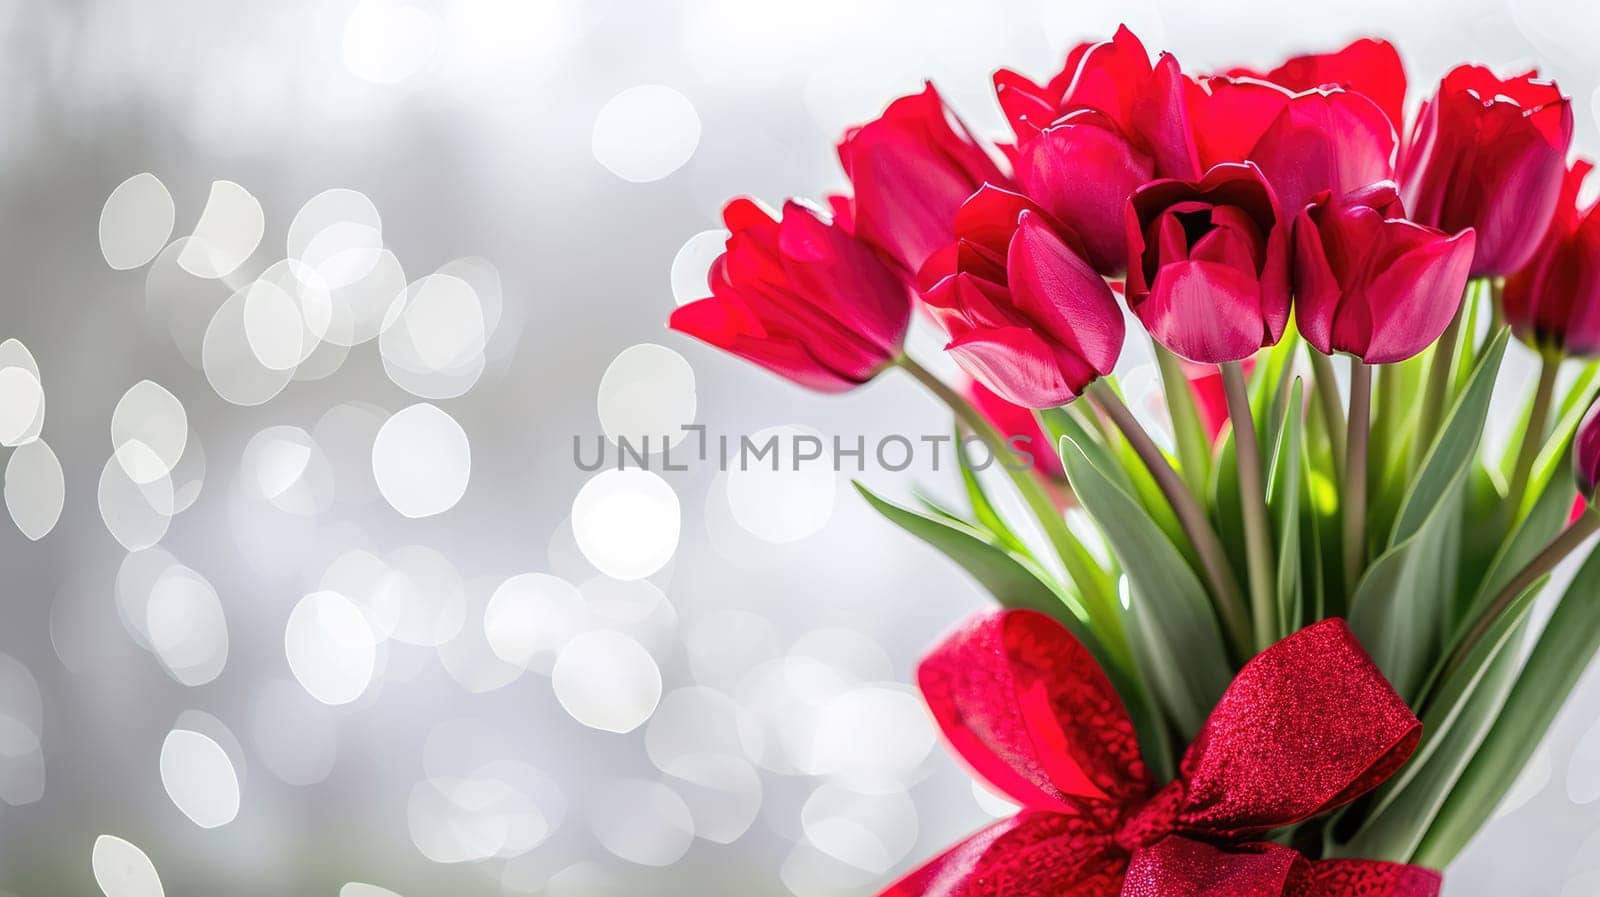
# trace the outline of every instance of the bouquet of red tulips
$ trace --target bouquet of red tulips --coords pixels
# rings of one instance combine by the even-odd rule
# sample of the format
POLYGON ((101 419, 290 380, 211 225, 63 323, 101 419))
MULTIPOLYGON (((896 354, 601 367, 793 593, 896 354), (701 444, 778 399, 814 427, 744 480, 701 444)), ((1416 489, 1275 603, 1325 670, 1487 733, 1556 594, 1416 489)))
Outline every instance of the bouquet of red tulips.
POLYGON ((1022 809, 889 888, 888 895, 1434 895, 1443 869, 1498 805, 1599 645, 1600 555, 1584 560, 1541 629, 1529 615, 1555 568, 1599 531, 1600 417, 1589 407, 1599 387, 1600 312, 1600 216, 1576 198, 1591 163, 1568 160, 1574 120, 1569 98, 1534 73, 1506 78, 1469 64, 1449 72, 1408 121, 1406 73, 1393 46, 1369 38, 1263 72, 1191 73, 1122 29, 1111 40, 1077 47, 1045 83, 1001 69, 995 91, 1013 133, 997 146, 968 131, 931 85, 845 135, 838 151, 854 193, 773 213, 744 198, 727 205, 728 248, 710 270, 710 297, 677 310, 670 326, 818 391, 843 392, 898 367, 950 405, 961 427, 999 447, 1033 438, 1035 464, 1009 471, 1020 506, 962 464, 968 507, 897 503, 861 490, 885 516, 944 552, 984 585, 1004 610, 962 624, 920 667, 921 687, 953 750, 1022 809), (1151 340, 1171 429, 1159 443, 1127 404, 1113 375, 1132 322, 1151 340), (1536 351, 1542 369, 1504 453, 1482 444, 1491 400, 1513 339, 1536 351), (971 383, 949 384, 904 353, 905 334, 918 304, 947 332, 947 351, 971 383), (1068 526, 1067 502, 1084 510, 1094 526, 1068 526))

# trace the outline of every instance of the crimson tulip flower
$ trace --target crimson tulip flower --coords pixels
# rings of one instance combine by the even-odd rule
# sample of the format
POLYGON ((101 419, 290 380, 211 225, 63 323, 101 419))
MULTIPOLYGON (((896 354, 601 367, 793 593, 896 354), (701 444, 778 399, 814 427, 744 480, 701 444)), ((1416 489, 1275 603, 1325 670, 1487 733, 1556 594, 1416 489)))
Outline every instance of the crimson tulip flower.
POLYGON ((915 275, 930 255, 950 242, 952 222, 961 204, 986 182, 1006 187, 1011 180, 957 117, 930 83, 922 92, 895 100, 878 119, 848 131, 838 146, 839 157, 853 188, 853 233, 901 264, 909 275, 915 275))
POLYGON ((1158 343, 1191 362, 1214 364, 1241 360, 1281 338, 1290 313, 1289 258, 1290 228, 1280 211, 1272 189, 1254 163, 1224 163, 1213 167, 1200 181, 1160 180, 1143 186, 1130 199, 1126 222, 1130 259, 1126 291, 1129 305, 1158 343))
POLYGON ((1407 78, 1403 64, 1395 48, 1389 42, 1370 38, 1362 38, 1337 51, 1293 57, 1270 71, 1260 72, 1238 67, 1226 73, 1234 77, 1245 77, 1276 84, 1295 92, 1330 86, 1343 88, 1368 97, 1382 109, 1398 133, 1403 129, 1407 78))
POLYGON ((1477 232, 1477 249, 1472 276, 1503 276, 1515 273, 1530 260, 1551 220, 1559 197, 1574 126, 1571 102, 1552 81, 1537 79, 1535 72, 1503 80, 1480 66, 1459 66, 1444 77, 1435 96, 1425 103, 1400 160, 1400 182, 1405 205, 1416 221, 1454 233, 1472 226, 1477 232))
POLYGON ((1312 197, 1325 190, 1337 196, 1393 176, 1396 139, 1390 120, 1376 103, 1364 95, 1337 87, 1313 88, 1295 94, 1276 84, 1240 78, 1201 78, 1190 83, 1188 103, 1202 162, 1207 165, 1248 160, 1257 164, 1272 185, 1286 217, 1294 217, 1312 197))
POLYGON ((1566 177, 1553 220, 1531 261, 1523 270, 1507 279, 1503 293, 1504 312, 1515 333, 1537 349, 1569 355, 1600 356, 1600 215, 1595 204, 1580 210, 1577 199, 1583 180, 1593 168, 1592 162, 1576 161, 1566 177))
POLYGON ((1101 274, 1120 275, 1126 261, 1121 224, 1123 206, 1134 189, 1156 176, 1195 177, 1200 171, 1183 101, 1185 80, 1174 57, 1164 53, 1153 66, 1141 41, 1124 26, 1111 41, 1080 45, 1069 54, 1064 70, 1044 85, 1004 68, 994 76, 997 98, 1017 137, 1013 158, 1017 182, 1023 193, 1080 237, 1088 259, 1101 274))
POLYGON ((1575 436, 1573 448, 1574 471, 1581 499, 1592 502, 1600 488, 1600 402, 1596 402, 1589 410, 1581 421, 1575 436))
POLYGON ((899 355, 912 310, 912 295, 898 275, 868 247, 810 208, 792 201, 785 205, 780 221, 752 200, 739 198, 729 203, 723 213, 730 235, 725 253, 715 260, 708 275, 712 296, 685 305, 673 312, 668 326, 766 368, 808 388, 824 392, 842 392, 865 382, 899 355))
POLYGON ((1064 468, 1051 439, 1045 432, 1033 410, 1013 403, 1000 396, 975 379, 966 384, 965 395, 974 407, 1007 439, 1017 441, 1016 446, 1032 455, 1032 468, 1044 479, 1057 482, 1065 482, 1064 468))
POLYGON ((1457 312, 1473 258, 1476 234, 1470 229, 1454 235, 1407 220, 1394 183, 1381 182, 1340 198, 1324 193, 1301 213, 1296 225, 1294 271, 1296 323, 1307 342, 1325 354, 1344 351, 1370 364, 1394 363, 1415 356, 1439 338, 1457 312))
POLYGON ((955 267, 923 293, 924 303, 952 337, 947 349, 967 373, 1010 403, 1029 408, 1058 407, 1076 398, 1090 382, 1113 371, 1123 343, 1125 322, 1111 289, 1086 260, 1080 240, 1024 196, 986 185, 963 206, 954 223, 958 240, 954 253, 942 257, 955 267))

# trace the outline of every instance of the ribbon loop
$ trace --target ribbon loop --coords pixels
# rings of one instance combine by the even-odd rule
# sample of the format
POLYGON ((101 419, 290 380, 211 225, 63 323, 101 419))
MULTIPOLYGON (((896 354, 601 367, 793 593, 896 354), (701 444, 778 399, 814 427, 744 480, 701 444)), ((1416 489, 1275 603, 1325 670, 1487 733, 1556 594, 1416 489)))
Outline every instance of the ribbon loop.
POLYGON ((975 617, 941 643, 918 667, 919 685, 947 740, 978 775, 1027 808, 1090 812, 1099 804, 1123 805, 1146 796, 1154 787, 1142 760, 1134 728, 1117 694, 1087 649, 1057 622, 1038 612, 1014 611, 975 617))
POLYGON ((1179 820, 1186 827, 1214 836, 1233 837, 1298 823, 1354 800, 1389 777, 1409 758, 1421 736, 1421 724, 1383 676, 1342 620, 1330 619, 1313 624, 1269 647, 1240 670, 1184 757, 1181 774, 1187 784, 1187 804, 1179 820))

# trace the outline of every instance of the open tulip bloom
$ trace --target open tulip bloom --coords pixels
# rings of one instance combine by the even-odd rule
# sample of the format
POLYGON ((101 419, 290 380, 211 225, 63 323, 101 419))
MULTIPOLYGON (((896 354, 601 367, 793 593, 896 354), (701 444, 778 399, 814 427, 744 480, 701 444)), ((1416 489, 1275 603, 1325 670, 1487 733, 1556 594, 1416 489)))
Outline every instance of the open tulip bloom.
POLYGON ((997 481, 961 462, 967 506, 906 505, 860 490, 889 519, 947 554, 1006 609, 961 626, 923 664, 920 684, 953 752, 1023 809, 888 887, 891 897, 1058 897, 1066 894, 1428 897, 1439 892, 1439 875, 1498 806, 1599 646, 1600 557, 1587 550, 1600 526, 1600 410, 1600 214, 1576 203, 1588 162, 1570 159, 1572 104, 1552 82, 1459 66, 1405 120, 1406 73, 1393 46, 1371 38, 1262 71, 1188 72, 1169 53, 1153 58, 1125 27, 1108 41, 1077 47, 1045 82, 1001 69, 994 86, 1011 133, 989 145, 961 123, 931 86, 849 133, 838 148, 854 192, 817 208, 791 203, 778 218, 745 199, 730 203, 728 252, 712 266, 708 298, 677 311, 671 326, 816 391, 842 392, 896 368, 912 375, 995 449, 1023 434, 1036 461, 997 481), (1163 448, 1124 401, 1114 373, 1129 339, 1147 344, 1158 365, 1170 439, 1163 448), (1524 397, 1507 449, 1491 451, 1482 439, 1508 352, 1536 352, 1542 371, 1524 397), (962 381, 950 384, 904 353, 906 327, 924 317, 942 327, 962 381), (1554 615, 1541 628, 1529 613, 1545 591, 1554 615), (1066 506, 1082 510, 1096 525, 1067 527, 1066 506))

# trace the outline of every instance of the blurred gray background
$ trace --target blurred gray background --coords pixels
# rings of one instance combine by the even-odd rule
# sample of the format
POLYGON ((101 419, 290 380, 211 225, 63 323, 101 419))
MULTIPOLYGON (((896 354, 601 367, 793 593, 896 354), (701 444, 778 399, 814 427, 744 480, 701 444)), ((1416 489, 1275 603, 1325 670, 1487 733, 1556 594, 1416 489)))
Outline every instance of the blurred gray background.
MULTIPOLYGON (((1127 24, 1194 70, 1276 60, 1371 33, 1399 44, 1417 96, 1458 60, 1515 68, 1537 62, 1574 97, 1581 150, 1599 144, 1600 10, 1580 0, 1418 0, 1396 2, 910 2, 711 0, 381 0, 0 2, 1 336, 26 346, 45 400, 41 438, 61 464, 65 510, 38 542, 0 519, 0 889, 18 897, 62 895, 193 895, 720 895, 862 895, 1007 809, 974 787, 936 742, 907 682, 922 649, 986 598, 951 565, 866 510, 842 473, 690 470, 601 479, 574 464, 573 442, 703 424, 710 435, 798 431, 845 438, 946 433, 948 415, 895 374, 844 398, 815 397, 663 329, 673 304, 697 297, 728 196, 817 196, 843 185, 832 152, 839 132, 930 77, 979 131, 1000 127, 987 76, 1000 64, 1047 77, 1070 45, 1127 24), (376 435, 392 414, 427 401, 397 424, 388 442, 376 435)), ((1600 685, 1588 675, 1505 809, 1449 874, 1447 895, 1589 895, 1600 888, 1600 685)), ((49 523, 55 487, 36 447, 7 479, 18 524, 49 523)), ((921 454, 910 471, 859 474, 888 495, 950 494, 949 470, 921 454)), ((0 404, 37 399, 15 380, 0 404)), ((1126 381, 1150 377, 1130 347, 1126 381)), ((913 348, 931 359, 938 341, 921 332, 913 348)))

